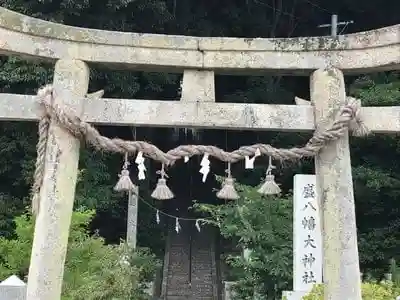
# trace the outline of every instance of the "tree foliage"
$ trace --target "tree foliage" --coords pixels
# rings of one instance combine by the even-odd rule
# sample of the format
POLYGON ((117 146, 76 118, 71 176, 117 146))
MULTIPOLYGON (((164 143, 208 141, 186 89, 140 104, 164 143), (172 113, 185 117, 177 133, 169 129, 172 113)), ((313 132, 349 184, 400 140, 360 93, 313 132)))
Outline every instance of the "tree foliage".
MULTIPOLYGON (((144 292, 144 283, 151 281, 157 266, 157 259, 145 249, 132 252, 126 245, 105 245, 104 239, 96 234, 91 236, 88 230, 88 225, 94 215, 94 211, 78 211, 73 213, 64 275, 63 292, 62 300, 106 299, 143 300, 147 298, 144 292)), ((24 278, 28 273, 34 226, 33 219, 30 215, 26 214, 15 218, 16 228, 16 239, 0 238, 0 278, 5 278, 14 274, 24 278)))
MULTIPOLYGON (((380 283, 374 282, 368 282, 362 283, 362 300, 390 300, 394 299, 398 296, 400 292, 400 288, 391 282, 385 281, 380 283)), ((303 300, 324 300, 324 285, 318 285, 313 288, 310 294, 303 297, 303 300)))
MULTIPOLYGON (((357 220, 361 265, 366 272, 381 274, 391 258, 399 259, 400 247, 400 217, 398 213, 400 206, 400 164, 398 159, 400 152, 400 144, 397 134, 374 135, 366 139, 356 139, 352 140, 353 175, 356 203, 357 220)), ((358 78, 349 90, 351 94, 360 98, 365 106, 400 106, 400 73, 393 73, 371 75, 358 78)))
POLYGON ((218 227, 223 237, 234 241, 240 251, 238 254, 225 253, 226 263, 231 267, 231 280, 237 281, 235 291, 241 296, 237 299, 253 299, 254 287, 256 287, 257 292, 265 295, 268 290, 271 297, 275 296, 272 291, 279 291, 290 286, 292 270, 292 202, 289 195, 282 197, 265 197, 259 194, 256 188, 249 186, 237 184, 241 198, 236 202, 232 202, 225 205, 212 205, 196 203, 193 208, 204 213, 208 213, 211 218, 208 222, 218 227), (244 257, 242 253, 243 249, 250 249, 251 253, 249 258, 244 257))

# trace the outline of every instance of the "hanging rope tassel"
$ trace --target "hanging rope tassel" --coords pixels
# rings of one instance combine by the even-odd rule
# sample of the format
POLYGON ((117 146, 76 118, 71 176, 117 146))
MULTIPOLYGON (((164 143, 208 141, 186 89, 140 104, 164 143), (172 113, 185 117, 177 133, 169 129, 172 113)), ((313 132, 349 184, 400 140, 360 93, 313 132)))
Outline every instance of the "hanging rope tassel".
POLYGON ((230 200, 236 200, 240 198, 234 186, 234 179, 231 175, 231 164, 229 161, 228 165, 228 169, 226 171, 227 175, 228 175, 223 182, 221 190, 217 193, 217 197, 221 199, 230 200))
POLYGON ((159 178, 155 189, 151 195, 151 197, 156 199, 159 200, 168 200, 174 198, 174 195, 167 185, 166 183, 166 179, 164 178, 168 178, 168 176, 165 171, 164 164, 162 164, 162 166, 161 170, 156 172, 162 177, 160 178, 159 178))
POLYGON ((281 190, 278 184, 275 182, 274 175, 272 175, 272 170, 276 168, 276 167, 272 165, 272 159, 273 158, 269 157, 269 164, 267 169, 266 174, 265 180, 261 187, 258 190, 259 193, 265 195, 273 195, 278 194, 282 191, 281 190))
POLYGON ((130 178, 128 167, 130 164, 128 158, 128 153, 125 154, 125 159, 123 167, 121 172, 119 175, 119 179, 117 183, 114 188, 115 191, 120 192, 129 192, 135 189, 135 185, 132 182, 130 178))

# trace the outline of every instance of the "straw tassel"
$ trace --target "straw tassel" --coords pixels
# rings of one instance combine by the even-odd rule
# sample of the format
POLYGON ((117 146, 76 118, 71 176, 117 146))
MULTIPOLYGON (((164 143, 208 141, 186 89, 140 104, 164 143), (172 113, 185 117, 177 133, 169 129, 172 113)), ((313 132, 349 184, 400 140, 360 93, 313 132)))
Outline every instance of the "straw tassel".
POLYGON ((217 193, 217 197, 221 199, 230 200, 236 200, 240 198, 234 186, 234 179, 231 175, 231 163, 228 163, 228 168, 226 171, 228 176, 225 179, 222 185, 222 186, 221 190, 217 193))
POLYGON ((129 192, 135 189, 135 185, 131 181, 128 169, 128 167, 130 164, 128 158, 128 153, 125 154, 125 159, 122 171, 119 175, 119 179, 117 183, 114 188, 115 191, 120 192, 129 192))
POLYGON ((156 199, 159 200, 168 200, 174 198, 174 195, 167 185, 166 183, 166 179, 164 178, 168 178, 167 173, 166 175, 164 164, 162 164, 162 167, 160 171, 157 171, 157 174, 160 174, 161 178, 159 178, 156 187, 154 191, 152 192, 151 197, 156 199))
POLYGON ((275 182, 274 175, 272 175, 272 170, 276 168, 276 167, 272 165, 272 159, 273 158, 269 157, 269 164, 267 169, 266 174, 265 180, 261 187, 258 190, 259 193, 265 195, 273 195, 278 194, 282 191, 281 190, 278 184, 275 182))

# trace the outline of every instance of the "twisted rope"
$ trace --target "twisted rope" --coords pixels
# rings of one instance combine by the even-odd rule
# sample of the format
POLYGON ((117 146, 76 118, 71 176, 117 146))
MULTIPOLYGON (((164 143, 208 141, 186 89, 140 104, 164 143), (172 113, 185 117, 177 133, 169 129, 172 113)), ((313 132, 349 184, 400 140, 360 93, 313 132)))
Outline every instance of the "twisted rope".
POLYGON ((253 156, 259 148, 262 155, 267 155, 277 160, 282 161, 288 160, 292 161, 307 157, 313 157, 328 143, 338 139, 342 136, 350 129, 354 135, 360 136, 368 134, 368 131, 361 119, 359 113, 361 106, 361 101, 350 97, 347 98, 348 102, 340 111, 336 119, 331 126, 323 130, 317 130, 305 146, 300 148, 296 147, 288 149, 276 148, 267 144, 256 144, 247 146, 243 146, 232 152, 227 152, 217 147, 209 145, 182 145, 168 151, 164 152, 157 147, 149 143, 142 141, 128 141, 116 138, 109 138, 101 135, 92 125, 69 113, 58 105, 52 103, 53 91, 52 86, 48 85, 38 91, 38 101, 45 113, 41 117, 39 124, 39 141, 38 146, 36 168, 33 187, 34 193, 38 193, 43 180, 45 149, 50 119, 57 123, 76 137, 85 139, 87 143, 93 146, 96 150, 100 150, 123 154, 127 153, 131 155, 140 151, 148 157, 165 165, 173 165, 176 161, 185 157, 190 157, 196 155, 202 155, 206 153, 222 161, 232 163, 238 162, 248 156, 253 156))
MULTIPOLYGON (((36 147, 37 155, 37 159, 35 164, 34 181, 32 188, 32 211, 36 216, 39 211, 40 205, 39 199, 40 197, 40 189, 43 181, 45 166, 45 161, 46 149, 48 138, 48 133, 50 122, 50 118, 45 109, 41 109, 41 115, 38 126, 39 139, 36 147)), ((51 101, 52 90, 51 86, 46 86, 38 91, 38 97, 42 99, 49 98, 44 101, 49 102, 51 101)))

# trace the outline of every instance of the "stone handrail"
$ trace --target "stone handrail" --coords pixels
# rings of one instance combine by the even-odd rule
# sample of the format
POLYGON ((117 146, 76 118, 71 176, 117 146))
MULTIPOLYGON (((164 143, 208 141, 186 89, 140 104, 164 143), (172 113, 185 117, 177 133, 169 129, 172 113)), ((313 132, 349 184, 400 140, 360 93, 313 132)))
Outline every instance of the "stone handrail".
POLYGON ((0 54, 17 55, 39 59, 54 60, 67 57, 81 60, 144 70, 169 71, 181 71, 185 69, 209 69, 221 73, 233 74, 238 73, 249 73, 253 74, 257 71, 272 71, 285 74, 307 74, 316 69, 334 66, 348 73, 361 73, 386 70, 400 69, 400 24, 370 31, 333 37, 265 38, 196 37, 120 32, 74 27, 41 20, 11 11, 0 7, 0 54))

